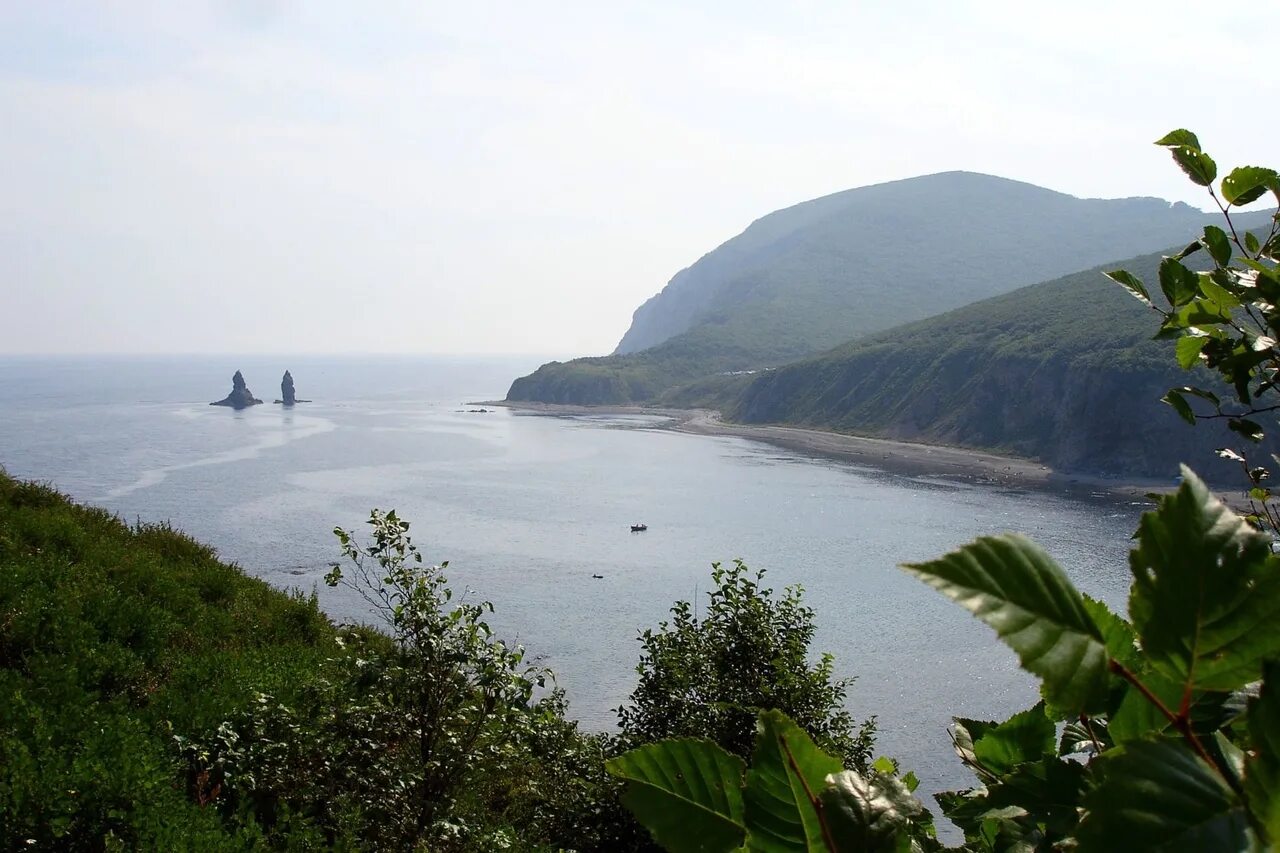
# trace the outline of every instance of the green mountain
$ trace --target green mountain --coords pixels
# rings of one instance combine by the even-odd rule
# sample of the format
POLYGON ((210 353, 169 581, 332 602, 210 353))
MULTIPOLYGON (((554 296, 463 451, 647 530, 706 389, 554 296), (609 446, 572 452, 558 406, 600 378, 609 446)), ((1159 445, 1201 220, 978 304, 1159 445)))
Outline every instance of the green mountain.
MULTIPOLYGON (((1212 456, 1212 448, 1246 444, 1216 421, 1189 426, 1159 399, 1170 387, 1189 383, 1216 388, 1213 378, 1180 370, 1174 361, 1173 342, 1151 340, 1160 318, 1102 275, 1100 267, 1025 288, 850 343, 814 359, 792 364, 755 378, 726 409, 728 419, 751 424, 773 423, 1001 451, 1037 459, 1057 470, 1117 477, 1172 477, 1183 460, 1211 477, 1238 473, 1212 456)), ((1160 255, 1152 254, 1105 267, 1123 267, 1154 283, 1160 255)))
POLYGON ((811 356, 844 342, 1116 258, 1161 248, 1196 233, 1209 216, 1188 206, 1152 198, 1082 199, 1016 181, 968 172, 950 172, 849 190, 768 214, 682 272, 635 312, 633 323, 613 355, 549 364, 512 384, 508 400, 598 404, 653 401, 690 382, 723 373, 774 366, 811 356))

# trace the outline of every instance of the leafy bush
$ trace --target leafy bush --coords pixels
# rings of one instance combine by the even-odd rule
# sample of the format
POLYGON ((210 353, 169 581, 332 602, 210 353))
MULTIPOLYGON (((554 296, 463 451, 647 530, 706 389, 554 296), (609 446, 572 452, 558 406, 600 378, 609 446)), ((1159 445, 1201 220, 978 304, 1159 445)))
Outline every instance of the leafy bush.
POLYGON ((639 681, 627 705, 617 709, 623 743, 634 746, 670 737, 705 736, 739 757, 750 756, 755 740, 755 720, 760 710, 779 709, 787 714, 823 747, 840 757, 847 765, 866 769, 874 741, 874 717, 856 728, 843 703, 851 680, 833 678, 833 656, 824 653, 816 665, 809 662, 809 647, 814 634, 813 610, 803 604, 802 587, 787 587, 779 598, 762 583, 765 571, 752 572, 738 559, 731 566, 713 565, 713 585, 705 613, 698 617, 689 601, 678 601, 671 610, 671 620, 641 634, 642 654, 638 667, 639 681))

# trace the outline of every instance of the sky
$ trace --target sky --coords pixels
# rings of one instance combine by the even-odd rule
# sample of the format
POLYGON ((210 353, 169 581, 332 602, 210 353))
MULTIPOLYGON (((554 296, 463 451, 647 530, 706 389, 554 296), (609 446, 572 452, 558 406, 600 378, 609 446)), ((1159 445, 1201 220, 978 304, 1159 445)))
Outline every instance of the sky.
POLYGON ((1193 128, 1220 166, 1277 164, 1280 119, 1263 42, 1280 29, 1280 3, 1100 2, 661 2, 234 2, 0 0, 0 353, 522 353, 564 357, 611 352, 638 306, 681 270, 770 211, 843 189, 958 168, 996 174, 1084 197, 1156 196, 1205 208, 1209 202, 1151 142, 1175 126, 1193 128))

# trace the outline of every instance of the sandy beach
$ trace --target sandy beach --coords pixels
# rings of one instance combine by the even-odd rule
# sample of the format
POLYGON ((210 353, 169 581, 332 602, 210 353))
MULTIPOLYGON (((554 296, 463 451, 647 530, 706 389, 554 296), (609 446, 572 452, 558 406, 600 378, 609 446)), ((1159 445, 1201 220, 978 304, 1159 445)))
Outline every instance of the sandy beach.
POLYGON ((1153 491, 1164 492, 1172 490, 1171 483, 1121 481, 1055 471, 1036 461, 960 447, 932 445, 785 426, 742 425, 723 422, 718 412, 707 410, 664 409, 633 406, 578 406, 525 402, 491 401, 476 405, 499 406, 518 411, 554 416, 611 415, 649 415, 670 419, 663 428, 694 434, 741 437, 812 455, 826 457, 908 476, 926 476, 1000 487, 1080 491, 1134 497, 1153 491))

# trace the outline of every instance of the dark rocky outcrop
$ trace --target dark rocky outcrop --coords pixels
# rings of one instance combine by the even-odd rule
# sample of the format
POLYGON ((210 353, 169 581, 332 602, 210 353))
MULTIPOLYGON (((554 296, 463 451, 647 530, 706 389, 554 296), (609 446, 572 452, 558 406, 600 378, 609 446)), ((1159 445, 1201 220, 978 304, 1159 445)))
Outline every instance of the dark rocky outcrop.
POLYGON ((282 399, 278 399, 273 402, 276 404, 281 404, 285 406, 292 406, 297 403, 301 403, 312 402, 309 400, 296 399, 294 382, 292 377, 290 371, 286 370, 283 376, 281 384, 281 389, 282 399))
POLYGON ((232 377, 233 388, 230 394, 222 400, 211 403, 209 405, 231 407, 237 409, 242 409, 254 405, 261 404, 263 401, 254 397, 247 387, 246 382, 238 369, 232 377))

